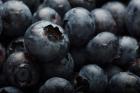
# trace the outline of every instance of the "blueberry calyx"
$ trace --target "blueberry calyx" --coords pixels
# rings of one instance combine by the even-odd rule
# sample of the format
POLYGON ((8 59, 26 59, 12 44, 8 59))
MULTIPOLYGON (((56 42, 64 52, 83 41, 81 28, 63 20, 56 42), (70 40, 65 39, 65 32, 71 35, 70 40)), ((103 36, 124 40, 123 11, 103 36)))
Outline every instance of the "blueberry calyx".
POLYGON ((77 89, 76 87, 76 90, 77 92, 80 91, 84 92, 88 92, 89 88, 89 83, 87 79, 82 77, 78 75, 76 77, 76 81, 75 81, 77 89))
POLYGON ((51 25, 47 25, 49 26, 44 27, 45 33, 45 35, 47 35, 49 40, 52 41, 56 42, 57 41, 62 40, 62 34, 59 29, 58 27, 54 27, 51 25))
POLYGON ((17 83, 18 81, 21 86, 22 86, 26 85, 27 81, 29 83, 31 81, 32 77, 31 72, 29 72, 30 70, 29 71, 29 66, 26 64, 21 64, 17 69, 15 72, 17 73, 15 74, 16 76, 17 83), (26 81, 26 82, 25 83, 25 81, 26 81))

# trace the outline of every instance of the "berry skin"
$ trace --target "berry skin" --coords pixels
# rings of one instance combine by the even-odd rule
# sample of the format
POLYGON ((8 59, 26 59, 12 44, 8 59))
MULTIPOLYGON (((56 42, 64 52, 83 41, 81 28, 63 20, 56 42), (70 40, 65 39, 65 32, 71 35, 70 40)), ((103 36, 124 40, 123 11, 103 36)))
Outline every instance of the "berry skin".
POLYGON ((76 77, 76 83, 79 90, 81 91, 82 90, 82 91, 85 91, 84 93, 104 93, 108 83, 107 77, 102 68, 100 68, 99 66, 92 64, 91 65, 87 65, 83 67, 80 71, 77 77, 76 77), (85 89, 85 90, 82 90, 82 89, 85 89), (80 89, 81 88, 81 90, 80 89))
POLYGON ((116 28, 117 30, 116 26, 117 26, 115 21, 110 12, 104 9, 98 8, 96 9, 92 11, 91 10, 91 14, 95 20, 96 29, 95 33, 96 31, 96 35, 97 34, 101 32, 108 31, 114 33, 116 33, 116 28))
POLYGON ((1 88, 0 89, 0 93, 24 93, 22 91, 15 87, 9 86, 1 88))
POLYGON ((22 37, 20 37, 12 41, 8 47, 7 52, 8 57, 10 54, 11 54, 15 52, 24 51, 22 52, 26 51, 24 43, 24 38, 22 37))
POLYGON ((45 82, 45 84, 41 86, 40 90, 39 88, 39 93, 74 93, 74 89, 70 82, 62 78, 56 77, 52 77, 54 78, 51 78, 45 82))
POLYGON ((48 6, 46 7, 50 7, 54 9, 59 13, 62 18, 63 18, 64 14, 69 10, 71 9, 71 8, 70 4, 68 0, 44 0, 43 5, 41 6, 45 7, 48 6))
POLYGON ((8 58, 3 67, 4 72, 8 79, 11 84, 22 88, 28 88, 34 86, 38 83, 39 77, 39 71, 37 66, 33 59, 29 54, 22 52, 16 52, 12 54, 8 57, 8 58))
POLYGON ((31 23, 32 19, 32 15, 28 7, 21 1, 8 1, 3 4, 3 9, 0 10, 3 23, 3 32, 4 36, 5 36, 9 37, 7 38, 12 37, 12 38, 15 37, 13 38, 18 37, 24 35, 25 32, 27 28, 31 23))
POLYGON ((120 66, 126 67, 130 65, 136 58, 138 54, 139 45, 138 44, 137 40, 135 38, 127 36, 123 36, 123 37, 119 39, 119 50, 117 51, 119 51, 118 55, 117 64, 120 66))
POLYGON ((109 83, 109 90, 110 92, 108 93, 139 93, 140 89, 139 85, 140 87, 140 78, 137 76, 129 72, 121 72, 113 76, 109 83))
POLYGON ((88 9, 89 11, 94 9, 96 4, 95 5, 96 1, 97 0, 69 0, 70 3, 72 7, 82 7, 88 9))
POLYGON ((126 8, 123 4, 117 1, 111 1, 113 2, 109 2, 104 5, 103 6, 102 8, 107 10, 111 13, 113 17, 116 22, 117 26, 117 33, 118 35, 122 35, 126 34, 125 27, 125 22, 126 8))
POLYGON ((128 3, 126 18, 126 24, 129 34, 139 39, 140 35, 140 29, 139 31, 140 27, 139 25, 140 23, 140 6, 139 8, 140 4, 140 0, 131 0, 129 4, 128 3))
POLYGON ((49 62, 55 60, 60 60, 65 57, 68 51, 69 45, 69 41, 68 37, 65 33, 63 29, 59 26, 50 22, 46 21, 40 21, 36 23, 35 23, 28 28, 26 32, 24 37, 25 41, 25 46, 28 52, 38 59, 43 62, 49 62))
POLYGON ((37 9, 40 4, 40 0, 18 0, 16 1, 21 1, 27 5, 30 9, 33 14, 37 9))
POLYGON ((95 21, 93 19, 95 18, 92 18, 89 11, 83 8, 77 7, 79 8, 74 8, 70 10, 65 14, 64 21, 64 28, 67 33, 68 33, 70 41, 71 46, 76 47, 81 47, 85 46, 92 37, 93 37, 94 33, 95 25, 95 21))
POLYGON ((36 12, 34 13, 33 18, 33 23, 36 22, 40 20, 44 20, 52 22, 59 25, 62 25, 62 21, 60 16, 53 8, 47 7, 43 7, 45 8, 40 9, 36 12))
POLYGON ((59 77, 66 78, 67 79, 71 79, 74 71, 74 62, 72 57, 71 54, 68 53, 66 56, 67 57, 64 57, 61 61, 51 62, 46 64, 42 64, 43 66, 43 70, 44 72, 43 77, 47 76, 46 77, 46 78, 59 77))
POLYGON ((107 32, 102 32, 98 34, 91 40, 90 40, 87 46, 88 58, 92 63, 96 63, 100 65, 104 65, 108 63, 111 63, 113 59, 117 56, 118 48, 118 40, 117 35, 116 37, 113 33, 107 32))
POLYGON ((0 4, 4 3, 2 2, 4 1, 0 0, 0 4))

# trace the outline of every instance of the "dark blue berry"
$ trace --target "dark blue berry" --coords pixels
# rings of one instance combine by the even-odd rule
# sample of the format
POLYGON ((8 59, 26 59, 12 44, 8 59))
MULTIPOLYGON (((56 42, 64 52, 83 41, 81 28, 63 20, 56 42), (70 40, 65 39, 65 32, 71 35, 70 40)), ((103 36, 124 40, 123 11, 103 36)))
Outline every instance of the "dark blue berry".
POLYGON ((68 51, 69 45, 69 41, 68 37, 65 33, 63 29, 59 26, 48 21, 43 20, 45 21, 40 21, 36 23, 35 23, 28 28, 26 32, 24 37, 25 39, 25 46, 28 52, 34 56, 35 57, 39 59, 40 61, 47 62, 58 60, 60 60, 65 57, 68 51))
POLYGON ((54 78, 51 78, 45 82, 45 84, 41 86, 40 90, 39 88, 39 93, 74 93, 74 89, 70 82, 67 80, 62 78, 56 77, 52 77, 54 78))
POLYGON ((32 15, 28 7, 21 1, 8 1, 3 4, 3 8, 1 9, 0 14, 2 18, 3 26, 3 34, 6 36, 8 36, 8 38, 11 37, 16 37, 24 35, 25 32, 27 28, 31 23, 32 19, 32 15))
POLYGON ((113 59, 117 56, 118 46, 118 39, 113 33, 107 32, 102 32, 97 35, 91 40, 90 41, 87 46, 88 58, 92 63, 103 64, 111 63, 113 59))
POLYGON ((53 8, 47 7, 43 7, 45 8, 40 9, 36 12, 34 13, 33 18, 33 23, 36 22, 40 20, 44 20, 52 22, 59 25, 62 25, 62 21, 60 16, 53 8))
POLYGON ((70 41, 71 46, 76 47, 82 47, 86 45, 91 38, 92 40, 93 34, 94 36, 95 26, 95 22, 94 18, 92 18, 89 11, 83 8, 77 7, 79 8, 74 8, 70 10, 65 14, 64 21, 64 28, 67 33, 68 33, 70 41))
POLYGON ((95 20, 95 22, 96 28, 95 26, 96 30, 96 34, 100 33, 101 32, 108 31, 114 33, 116 33, 117 29, 116 31, 117 27, 116 23, 110 12, 104 9, 99 8, 97 9, 96 9, 92 11, 91 10, 91 14, 95 20))
POLYGON ((9 82, 13 85, 23 88, 28 88, 34 86, 38 83, 39 79, 39 72, 37 64, 33 58, 28 54, 23 52, 14 52, 16 53, 12 53, 8 58, 6 62, 5 62, 3 67, 4 73, 8 79, 9 82))

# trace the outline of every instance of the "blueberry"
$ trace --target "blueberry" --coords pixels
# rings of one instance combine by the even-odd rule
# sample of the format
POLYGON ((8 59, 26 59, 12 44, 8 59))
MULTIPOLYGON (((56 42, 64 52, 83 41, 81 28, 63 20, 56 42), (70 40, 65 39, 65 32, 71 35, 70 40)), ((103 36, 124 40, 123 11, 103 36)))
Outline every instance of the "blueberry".
POLYGON ((131 72, 139 76, 140 78, 140 59, 139 58, 137 59, 133 62, 134 63, 130 65, 129 70, 131 72))
POLYGON ((55 60, 60 60, 67 54, 69 46, 69 40, 67 34, 65 34, 64 30, 59 26, 50 22, 46 21, 40 21, 36 23, 35 23, 28 28, 25 34, 25 47, 26 47, 28 52, 38 59, 43 62, 49 62, 55 60))
POLYGON ((120 67, 114 65, 110 65, 106 67, 105 70, 106 73, 108 77, 108 80, 110 80, 114 75, 123 71, 120 67))
POLYGON ((119 66, 123 66, 126 67, 130 65, 136 58, 138 53, 139 46, 137 40, 134 38, 127 36, 123 36, 123 37, 119 39, 119 49, 117 63, 119 66))
POLYGON ((4 1, 0 0, 0 4, 4 3, 2 2, 4 1))
POLYGON ((102 32, 98 34, 91 40, 90 41, 87 46, 88 58, 92 63, 102 64, 106 64, 112 62, 113 59, 117 56, 118 46, 118 39, 113 33, 107 32, 102 32))
POLYGON ((104 31, 108 31, 114 33, 116 33, 116 28, 117 30, 116 26, 117 26, 115 21, 110 12, 104 9, 99 8, 97 9, 96 9, 92 11, 91 10, 91 14, 95 20, 96 30, 96 34, 97 34, 104 31))
POLYGON ((0 88, 0 93, 23 93, 21 90, 15 87, 11 86, 6 86, 8 87, 4 87, 0 88))
POLYGON ((40 9, 36 12, 34 13, 33 18, 33 22, 36 22, 40 20, 45 20, 50 21, 56 24, 61 25, 62 25, 62 23, 60 15, 52 8, 48 7, 43 7, 45 8, 40 9))
POLYGON ((74 8, 70 10, 65 14, 64 21, 64 28, 68 34, 70 39, 71 45, 71 46, 76 47, 80 47, 85 46, 92 37, 93 37, 94 33, 95 25, 95 21, 93 19, 95 18, 92 18, 89 11, 83 8, 77 7, 79 8, 74 8))
POLYGON ((24 43, 24 38, 22 37, 20 37, 16 39, 11 42, 7 49, 7 55, 9 55, 15 52, 22 51, 26 51, 24 43))
POLYGON ((38 83, 39 79, 39 71, 36 63, 32 57, 28 54, 23 52, 16 52, 12 54, 11 54, 8 58, 3 67, 4 72, 7 77, 9 82, 13 85, 23 88, 28 88, 34 86, 38 83))
POLYGON ((106 74, 104 73, 103 69, 96 65, 92 64, 91 65, 87 65, 82 68, 79 73, 77 77, 76 78, 76 82, 75 80, 77 88, 75 89, 78 89, 80 91, 86 91, 83 93, 104 93, 108 83, 106 74))
POLYGON ((70 4, 68 0, 44 0, 42 7, 43 5, 43 7, 46 6, 50 7, 54 9, 59 13, 62 18, 63 18, 64 14, 69 10, 71 9, 71 8, 70 4))
POLYGON ((56 77, 60 77, 68 79, 71 79, 74 71, 74 62, 72 57, 71 54, 68 53, 66 56, 67 57, 65 57, 60 61, 53 62, 45 64, 41 64, 43 65, 43 70, 44 72, 43 77, 47 76, 45 77, 47 78, 56 77))
POLYGON ((41 86, 40 90, 39 88, 39 93, 74 93, 74 89, 70 82, 62 78, 56 77, 52 77, 54 78, 51 78, 45 82, 45 84, 41 86))
POLYGON ((3 23, 3 34, 6 36, 8 36, 8 38, 11 37, 16 37, 24 35, 25 32, 27 27, 29 26, 32 20, 32 15, 29 9, 25 4, 20 1, 8 1, 3 4, 3 8, 0 12, 1 12, 1 15, 3 23))
POLYGON ((113 1, 115 2, 109 2, 104 5, 103 8, 104 9, 108 10, 112 15, 116 22, 117 26, 117 31, 118 29, 117 34, 122 35, 126 34, 125 27, 125 22, 126 8, 123 4, 117 1, 113 1))
POLYGON ((140 0, 131 0, 127 8, 126 20, 126 24, 128 31, 130 34, 131 35, 137 38, 139 38, 140 34, 140 29, 139 31, 140 27, 139 28, 140 21, 140 9, 139 4, 140 6, 140 0))
POLYGON ((94 9, 96 5, 96 0, 69 0, 70 3, 72 7, 82 7, 88 9, 89 11, 94 9))
POLYGON ((140 86, 139 88, 140 84, 140 78, 137 76, 129 72, 121 72, 113 76, 109 83, 109 90, 110 92, 108 93, 139 93, 140 91, 140 86))

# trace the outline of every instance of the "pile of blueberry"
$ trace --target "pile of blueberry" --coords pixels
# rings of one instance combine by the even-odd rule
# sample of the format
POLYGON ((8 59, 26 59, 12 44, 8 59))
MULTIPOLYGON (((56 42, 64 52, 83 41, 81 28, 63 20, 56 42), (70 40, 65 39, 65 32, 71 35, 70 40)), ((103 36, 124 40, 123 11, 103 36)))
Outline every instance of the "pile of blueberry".
POLYGON ((140 23, 140 0, 0 0, 0 93, 140 93, 140 23))

